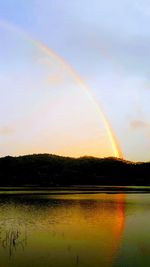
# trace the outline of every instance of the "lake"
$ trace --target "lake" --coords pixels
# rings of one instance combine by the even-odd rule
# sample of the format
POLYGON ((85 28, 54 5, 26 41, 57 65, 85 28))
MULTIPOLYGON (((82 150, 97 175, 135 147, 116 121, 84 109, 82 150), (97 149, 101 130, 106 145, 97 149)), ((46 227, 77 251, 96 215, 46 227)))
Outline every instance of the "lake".
POLYGON ((88 267, 113 266, 117 267, 140 266, 150 266, 150 233, 149 229, 150 221, 150 198, 149 189, 133 187, 132 188, 116 187, 98 187, 94 188, 75 188, 68 190, 67 188, 54 190, 49 189, 43 190, 39 189, 35 191, 17 188, 16 190, 1 188, 0 191, 0 266, 5 267, 26 267, 30 266, 35 267, 46 267, 50 266, 55 267, 70 267, 77 266, 88 267))

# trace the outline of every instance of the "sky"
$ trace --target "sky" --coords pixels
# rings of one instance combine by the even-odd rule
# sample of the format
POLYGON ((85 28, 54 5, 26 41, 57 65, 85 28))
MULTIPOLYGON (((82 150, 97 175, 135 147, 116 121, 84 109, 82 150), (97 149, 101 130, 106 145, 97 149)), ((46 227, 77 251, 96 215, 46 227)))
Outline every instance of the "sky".
POLYGON ((0 92, 2 96, 0 103, 0 110, 2 115, 0 119, 0 156, 9 154, 13 155, 43 152, 77 156, 89 154, 97 156, 113 156, 114 152, 107 130, 95 106, 99 105, 106 115, 116 139, 119 144, 125 158, 129 160, 142 161, 150 161, 150 108, 149 104, 150 94, 150 82, 149 77, 150 63, 149 59, 150 53, 150 7, 147 0, 108 0, 104 1, 74 0, 6 0, 0 2, 0 31, 0 92), (91 93, 96 101, 91 101, 76 78, 72 77, 69 70, 63 66, 60 60, 48 55, 33 43, 30 39, 20 32, 25 32, 34 40, 38 40, 50 48, 77 72, 90 89, 91 93), (4 25, 14 25, 15 30, 4 25))

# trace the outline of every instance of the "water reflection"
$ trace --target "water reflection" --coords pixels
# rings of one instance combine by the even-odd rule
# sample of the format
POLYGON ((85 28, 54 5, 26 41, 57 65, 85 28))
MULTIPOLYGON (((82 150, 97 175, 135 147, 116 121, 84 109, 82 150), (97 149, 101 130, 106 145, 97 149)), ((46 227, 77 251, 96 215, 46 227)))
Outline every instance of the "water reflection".
POLYGON ((128 194, 126 197, 126 214, 125 212, 126 220, 125 227, 123 233, 121 245, 118 254, 114 267, 118 267, 123 266, 130 267, 134 266, 139 267, 150 267, 150 233, 149 229, 150 215, 150 194, 146 193, 144 194, 128 194))
POLYGON ((5 267, 10 266, 30 266, 34 267, 45 266, 63 266, 67 267, 76 266, 88 267, 107 266, 112 266, 116 258, 120 246, 120 242, 124 226, 125 210, 124 195, 120 194, 106 194, 79 194, 45 195, 1 196, 0 201, 0 265, 5 267))

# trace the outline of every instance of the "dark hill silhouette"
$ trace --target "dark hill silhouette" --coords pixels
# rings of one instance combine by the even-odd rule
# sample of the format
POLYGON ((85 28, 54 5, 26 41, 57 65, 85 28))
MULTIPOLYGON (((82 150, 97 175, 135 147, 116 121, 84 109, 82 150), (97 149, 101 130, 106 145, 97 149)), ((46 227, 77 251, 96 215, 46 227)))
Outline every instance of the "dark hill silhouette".
POLYGON ((0 158, 0 186, 25 186, 29 185, 36 186, 57 186, 80 185, 150 185, 150 163, 134 163, 127 161, 115 158, 103 158, 85 157, 77 158, 65 157, 47 154, 36 154, 34 155, 29 155, 25 156, 13 157, 8 156, 6 157, 0 158))

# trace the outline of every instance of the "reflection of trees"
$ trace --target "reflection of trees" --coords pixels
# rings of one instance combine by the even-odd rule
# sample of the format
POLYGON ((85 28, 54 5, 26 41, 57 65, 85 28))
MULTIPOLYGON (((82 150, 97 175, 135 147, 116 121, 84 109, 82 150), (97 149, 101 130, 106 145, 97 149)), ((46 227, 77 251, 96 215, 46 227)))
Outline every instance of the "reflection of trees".
POLYGON ((10 258, 14 255, 17 250, 20 249, 24 250, 27 244, 27 237, 26 228, 23 232, 21 229, 15 229, 11 228, 13 229, 3 230, 5 231, 1 230, 0 233, 0 244, 8 253, 10 258))

